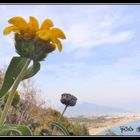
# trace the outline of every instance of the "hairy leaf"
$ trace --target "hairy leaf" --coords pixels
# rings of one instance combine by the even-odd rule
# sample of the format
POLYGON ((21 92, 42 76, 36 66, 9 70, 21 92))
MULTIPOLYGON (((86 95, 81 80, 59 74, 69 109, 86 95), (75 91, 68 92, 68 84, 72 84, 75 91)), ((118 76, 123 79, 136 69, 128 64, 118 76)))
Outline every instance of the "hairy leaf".
POLYGON ((26 126, 20 125, 10 124, 6 124, 4 125, 0 125, 0 135, 20 135, 27 136, 31 136, 32 134, 31 130, 26 126))
POLYGON ((20 73, 28 58, 20 57, 13 57, 8 67, 5 75, 3 84, 0 90, 0 98, 2 98, 7 92, 11 87, 19 74, 20 73))
POLYGON ((55 122, 52 122, 52 126, 55 128, 56 128, 60 131, 65 135, 70 135, 68 131, 64 126, 59 123, 55 122))

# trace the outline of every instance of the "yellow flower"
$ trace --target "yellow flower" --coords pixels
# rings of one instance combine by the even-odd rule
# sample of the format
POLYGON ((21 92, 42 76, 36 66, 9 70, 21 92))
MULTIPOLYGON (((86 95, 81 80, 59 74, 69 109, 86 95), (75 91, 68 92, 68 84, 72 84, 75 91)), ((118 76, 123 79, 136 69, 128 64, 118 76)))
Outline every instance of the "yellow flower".
POLYGON ((15 96, 20 96, 19 91, 16 91, 15 96))
POLYGON ((16 92, 11 105, 14 107, 16 107, 16 106, 20 101, 20 96, 19 91, 16 91, 16 92))
POLYGON ((53 28, 53 22, 49 19, 45 19, 40 28, 39 29, 39 24, 37 20, 37 19, 32 16, 30 16, 30 19, 28 24, 25 19, 21 17, 17 16, 14 17, 8 20, 9 23, 13 25, 4 29, 4 35, 7 35, 11 33, 11 32, 15 32, 15 35, 17 35, 21 38, 23 37, 25 39, 34 39, 35 41, 40 40, 48 42, 46 43, 51 43, 51 45, 57 46, 59 51, 61 52, 62 50, 62 46, 61 42, 58 38, 62 39, 66 39, 66 37, 62 30, 61 30, 58 28, 53 28))

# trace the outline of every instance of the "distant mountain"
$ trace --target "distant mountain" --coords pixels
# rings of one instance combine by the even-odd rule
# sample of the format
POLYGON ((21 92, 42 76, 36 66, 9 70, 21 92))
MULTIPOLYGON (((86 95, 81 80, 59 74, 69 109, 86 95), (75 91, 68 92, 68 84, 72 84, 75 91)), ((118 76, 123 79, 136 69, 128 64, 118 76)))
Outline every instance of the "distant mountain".
MULTIPOLYGON (((103 114, 118 113, 130 113, 132 112, 121 108, 113 107, 104 106, 95 104, 87 103, 83 103, 81 104, 77 104, 77 105, 73 107, 69 107, 66 111, 65 115, 68 116, 91 116, 97 114, 103 114)), ((65 107, 63 106, 56 108, 58 110, 62 112, 63 108, 65 107)))

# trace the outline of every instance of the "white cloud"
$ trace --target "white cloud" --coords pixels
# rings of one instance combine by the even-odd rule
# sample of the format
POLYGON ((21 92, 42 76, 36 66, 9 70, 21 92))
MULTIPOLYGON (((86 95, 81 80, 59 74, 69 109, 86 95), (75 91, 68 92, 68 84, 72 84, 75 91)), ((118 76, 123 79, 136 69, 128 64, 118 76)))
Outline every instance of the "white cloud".
MULTIPOLYGON (((130 39, 134 36, 134 31, 130 30, 131 29, 127 30, 119 29, 120 26, 127 24, 131 22, 129 16, 124 15, 123 11, 124 13, 125 6, 120 6, 120 7, 113 5, 115 6, 103 5, 50 5, 19 5, 15 6, 9 5, 7 6, 1 5, 1 10, 0 8, 1 13, 6 13, 0 18, 4 17, 8 20, 11 16, 15 16, 15 14, 25 17, 29 20, 28 16, 32 15, 36 17, 37 17, 41 24, 41 22, 45 19, 43 18, 48 18, 52 19, 56 27, 63 29, 66 34, 68 40, 64 41, 62 41, 71 47, 67 48, 65 49, 67 50, 76 50, 80 48, 82 50, 80 51, 87 49, 100 45, 118 43, 126 41, 130 39)), ((4 24, 6 23, 5 21, 4 24)))
MULTIPOLYGON (((64 42, 64 46, 70 46, 63 49, 67 52, 69 52, 73 51, 76 59, 85 58, 89 56, 93 55, 93 52, 91 55, 91 50, 92 48, 100 46, 101 47, 105 45, 115 45, 118 43, 126 42, 135 37, 135 31, 131 28, 126 28, 124 29, 122 28, 133 23, 131 19, 132 19, 133 15, 126 15, 125 6, 120 8, 121 7, 113 6, 102 6, 104 7, 97 6, 94 10, 94 4, 93 7, 87 6, 85 11, 83 7, 78 9, 79 10, 73 9, 73 15, 72 13, 67 15, 68 18, 67 23, 63 22, 65 23, 64 30, 67 36, 67 40, 64 42)), ((62 18, 64 17, 60 17, 60 19, 62 18)))
POLYGON ((82 59, 83 58, 87 58, 92 55, 92 56, 96 53, 89 51, 91 50, 86 49, 84 50, 79 50, 75 52, 75 59, 78 60, 82 59))
POLYGON ((140 81, 140 76, 139 76, 134 72, 138 70, 140 70, 140 65, 139 61, 140 57, 139 53, 130 57, 130 56, 120 59, 116 62, 112 64, 108 65, 90 65, 86 63, 82 62, 65 63, 57 65, 53 64, 46 64, 46 66, 41 67, 45 69, 44 70, 46 74, 41 76, 41 84, 42 82, 46 84, 46 89, 44 89, 46 93, 46 97, 47 99, 47 95, 52 94, 50 98, 53 104, 59 104, 59 102, 58 97, 59 99, 61 93, 64 92, 69 92, 75 94, 78 98, 78 102, 80 103, 85 102, 85 101, 104 105, 108 105, 112 106, 112 105, 121 107, 123 105, 133 102, 134 100, 138 102, 140 101, 140 93, 139 95, 140 87, 139 85, 140 81))
POLYGON ((119 43, 122 42, 126 41, 130 39, 134 36, 134 32, 132 31, 123 31, 118 33, 114 33, 107 31, 95 31, 95 32, 90 29, 90 27, 85 27, 83 24, 83 28, 81 25, 77 25, 77 26, 72 28, 69 32, 69 38, 68 42, 73 50, 74 49, 81 48, 79 49, 85 48, 87 49, 92 48, 98 45, 111 44, 119 43))
MULTIPOLYGON (((88 23, 91 21, 87 21, 86 23, 81 22, 83 21, 78 21, 79 23, 74 24, 70 26, 69 30, 67 31, 68 37, 67 43, 70 44, 71 48, 74 49, 81 48, 79 49, 85 48, 90 49, 88 48, 92 48, 98 45, 111 44, 119 43, 122 42, 126 41, 130 39, 134 36, 134 31, 130 30, 124 30, 123 32, 123 29, 118 30, 114 25, 110 23, 112 21, 102 21, 102 23, 95 26, 94 23, 88 23)), ((96 20, 96 16, 94 17, 92 18, 96 20)), ((118 22, 117 19, 116 22, 118 22)), ((112 20, 111 18, 110 20, 112 20)), ((118 24, 120 24, 119 22, 118 24)))
MULTIPOLYGON (((90 65, 83 62, 81 63, 77 62, 68 62, 64 60, 66 62, 63 64, 51 64, 43 65, 41 71, 34 77, 38 78, 38 84, 40 81, 40 87, 44 89, 44 96, 46 99, 50 98, 52 102, 58 104, 58 99, 60 94, 64 91, 74 93, 78 98, 80 102, 88 101, 107 104, 114 104, 126 102, 131 102, 131 99, 135 100, 139 100, 139 79, 134 75, 133 70, 137 70, 140 68, 139 63, 139 55, 135 56, 137 57, 121 59, 116 63, 112 65, 90 65), (43 73, 45 68, 45 74, 43 73)), ((114 43, 118 43, 128 41, 134 37, 135 33, 132 29, 128 28, 123 29, 122 26, 128 25, 128 24, 133 22, 129 16, 124 13, 125 6, 121 6, 121 8, 114 6, 79 6, 48 6, 44 5, 42 6, 27 6, 24 10, 23 6, 15 6, 11 9, 9 5, 4 7, 0 6, 0 10, 2 14, 0 18, 2 21, 1 23, 1 27, 4 27, 8 25, 7 20, 12 16, 16 16, 14 15, 17 14, 26 18, 31 15, 35 16, 42 22, 44 18, 49 18, 53 20, 55 25, 60 28, 65 32, 67 36, 67 40, 63 41, 66 45, 71 47, 65 47, 63 51, 74 51, 76 59, 80 59, 86 57, 90 55, 94 56, 94 53, 91 54, 90 49, 99 45, 109 44, 114 45, 114 43), (1 19, 5 19, 6 21, 4 21, 1 19)), ((9 37, 3 37, 2 45, 6 45, 7 47, 12 46, 13 42, 9 37)), ((3 54, 0 58, 1 62, 1 66, 9 63, 11 59, 12 55, 3 57, 2 58, 3 54)), ((10 51, 13 52, 14 50, 10 51)))

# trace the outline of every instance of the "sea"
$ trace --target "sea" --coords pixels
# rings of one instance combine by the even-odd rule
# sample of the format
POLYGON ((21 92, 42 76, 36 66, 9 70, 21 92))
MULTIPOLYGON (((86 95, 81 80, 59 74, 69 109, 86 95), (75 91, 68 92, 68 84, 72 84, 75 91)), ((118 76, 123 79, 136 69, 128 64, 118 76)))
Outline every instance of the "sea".
POLYGON ((137 121, 132 121, 126 124, 121 125, 116 127, 113 127, 98 134, 101 135, 110 135, 115 136, 113 135, 126 136, 140 136, 140 120, 135 120, 137 121))

